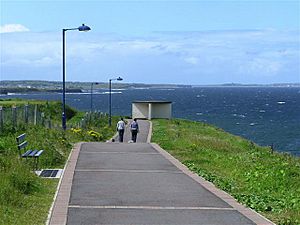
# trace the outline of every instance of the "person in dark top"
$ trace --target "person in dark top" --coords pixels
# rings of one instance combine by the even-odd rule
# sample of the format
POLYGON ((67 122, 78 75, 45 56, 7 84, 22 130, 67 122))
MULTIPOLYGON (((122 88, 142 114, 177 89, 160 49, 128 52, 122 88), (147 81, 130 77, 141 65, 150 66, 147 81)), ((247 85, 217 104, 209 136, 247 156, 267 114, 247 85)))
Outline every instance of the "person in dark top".
POLYGON ((137 133, 139 132, 139 128, 136 117, 131 123, 130 126, 130 128, 132 136, 132 141, 135 142, 136 142, 137 138, 137 133))

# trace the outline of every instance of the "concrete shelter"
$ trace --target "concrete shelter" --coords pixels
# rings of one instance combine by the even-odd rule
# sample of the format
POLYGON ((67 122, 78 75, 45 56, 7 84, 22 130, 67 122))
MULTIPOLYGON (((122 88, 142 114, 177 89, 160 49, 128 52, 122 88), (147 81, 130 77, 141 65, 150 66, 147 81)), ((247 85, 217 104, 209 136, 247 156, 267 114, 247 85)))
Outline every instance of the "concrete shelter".
POLYGON ((153 118, 163 118, 170 119, 172 115, 172 102, 170 101, 158 101, 153 100, 149 101, 136 101, 132 102, 132 118, 143 119, 147 119, 151 120, 153 118))

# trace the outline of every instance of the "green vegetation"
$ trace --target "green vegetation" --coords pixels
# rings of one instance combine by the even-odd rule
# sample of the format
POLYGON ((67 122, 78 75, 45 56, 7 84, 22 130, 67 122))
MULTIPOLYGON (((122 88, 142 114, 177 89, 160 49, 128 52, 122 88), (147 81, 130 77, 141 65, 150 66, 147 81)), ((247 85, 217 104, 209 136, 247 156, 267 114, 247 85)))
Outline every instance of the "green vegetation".
MULTIPOLYGON (((0 94, 15 93, 41 92, 61 92, 62 86, 62 82, 54 81, 22 80, 16 81, 1 81, 0 88, 0 94)), ((183 88, 185 87, 190 89, 191 85, 187 85, 165 84, 154 84, 132 83, 117 82, 113 84, 113 88, 123 88, 127 89, 134 88, 176 88, 180 87, 183 88)), ((91 86, 91 82, 66 82, 66 92, 90 92, 91 86)), ((99 89, 108 89, 108 82, 100 82, 96 85, 94 85, 94 90, 99 89)))
MULTIPOLYGON (((26 100, 15 98, 17 99, 0 99, 0 106, 7 108, 14 106, 23 106, 26 104, 30 106, 37 105, 39 108, 39 110, 44 112, 46 117, 48 117, 48 116, 52 119, 58 120, 58 122, 61 118, 61 102, 57 101, 51 101, 51 102, 40 100, 26 100)), ((66 109, 67 119, 69 119, 73 117, 77 112, 76 110, 66 105, 66 109)))
MULTIPOLYGON (((279 225, 284 225, 300 224, 300 159, 286 154, 273 153, 267 148, 260 147, 249 141, 229 134, 220 129, 202 123, 182 120, 154 120, 152 141, 156 142, 191 169, 198 174, 233 196, 240 202, 261 213, 279 225)), ((15 137, 26 131, 30 148, 45 149, 44 153, 40 158, 39 168, 63 168, 67 158, 74 143, 81 141, 104 141, 112 137, 115 132, 114 127, 107 127, 108 118, 102 114, 100 119, 95 114, 89 115, 67 107, 68 127, 73 127, 64 132, 59 128, 50 129, 41 125, 33 126, 32 124, 22 125, 15 128, 8 126, 0 134, 0 224, 44 224, 51 205, 58 181, 51 179, 43 179, 36 176, 32 171, 32 160, 20 160, 18 152, 15 137), (83 118, 85 122, 83 127, 77 127, 83 118)), ((59 102, 28 101, 13 99, 4 101, 0 100, 0 105, 7 107, 14 105, 37 104, 47 117, 59 124, 61 119, 61 106, 59 102)), ((117 123, 117 118, 113 116, 113 124, 117 123)))
POLYGON ((45 104, 45 101, 39 100, 25 100, 16 98, 14 99, 0 99, 0 105, 4 107, 9 107, 14 105, 17 106, 27 104, 35 104, 39 105, 41 104, 45 104))
POLYGON ((154 120, 152 141, 157 143, 189 168, 189 169, 198 174, 233 196, 240 202, 255 210, 280 225, 289 225, 300 224, 300 159, 286 154, 272 153, 269 148, 258 146, 251 142, 242 138, 227 133, 220 129, 203 123, 175 119, 173 120, 154 120))
MULTIPOLYGON (((16 136, 26 132, 29 144, 29 148, 41 149, 45 150, 39 161, 39 168, 63 168, 74 143, 81 141, 104 141, 112 137, 115 132, 114 127, 107 127, 108 117, 102 116, 100 121, 97 117, 90 115, 83 128, 76 128, 76 124, 87 116, 82 112, 78 112, 73 109, 68 107, 68 126, 73 128, 69 129, 64 133, 61 128, 50 129, 40 125, 35 126, 31 124, 26 125, 15 128, 7 127, 4 132, 0 132, 0 224, 10 225, 11 224, 45 224, 46 219, 58 184, 58 180, 41 178, 36 176, 33 171, 33 160, 20 159, 16 144, 16 136)), ((29 102, 35 104, 40 104, 43 112, 51 117, 54 122, 60 123, 60 103, 54 102, 47 103, 39 101, 29 102)), ((20 105, 28 103, 28 101, 12 100, 4 106, 8 106, 15 104, 20 105)), ((113 116, 113 123, 117 123, 117 118, 113 116)), ((0 105, 4 105, 3 100, 0 105)))

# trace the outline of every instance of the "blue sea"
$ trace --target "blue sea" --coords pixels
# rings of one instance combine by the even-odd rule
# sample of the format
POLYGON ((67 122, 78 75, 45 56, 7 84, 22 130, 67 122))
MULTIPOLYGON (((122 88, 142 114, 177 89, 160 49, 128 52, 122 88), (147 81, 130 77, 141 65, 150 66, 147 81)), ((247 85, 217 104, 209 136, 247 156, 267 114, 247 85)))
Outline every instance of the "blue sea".
MULTIPOLYGON (((219 127, 231 133, 247 138, 258 144, 265 146, 274 144, 274 150, 288 152, 300 156, 300 88, 291 87, 198 87, 196 88, 154 89, 125 89, 113 90, 112 99, 112 113, 115 115, 131 115, 131 102, 137 100, 167 100, 173 102, 172 109, 173 117, 205 122, 219 127)), ((91 97, 90 93, 71 94, 67 93, 66 98, 67 104, 79 110, 89 111, 91 106, 91 97)), ((108 90, 94 90, 93 99, 93 106, 94 110, 99 110, 103 112, 108 112, 108 90)), ((7 96, 1 96, 1 98, 14 98, 56 100, 61 100, 61 94, 55 93, 46 93, 42 94, 19 94, 7 96)))

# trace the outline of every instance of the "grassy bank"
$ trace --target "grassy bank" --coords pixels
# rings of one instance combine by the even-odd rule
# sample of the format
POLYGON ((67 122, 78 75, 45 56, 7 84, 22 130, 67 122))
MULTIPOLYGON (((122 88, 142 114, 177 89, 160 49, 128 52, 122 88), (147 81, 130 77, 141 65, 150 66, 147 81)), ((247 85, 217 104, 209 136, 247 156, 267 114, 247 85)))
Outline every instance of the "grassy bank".
POLYGON ((16 98, 14 99, 0 99, 0 105, 4 107, 11 107, 13 105, 17 106, 27 104, 45 104, 45 101, 39 100, 26 100, 26 101, 22 99, 18 99, 16 98))
MULTIPOLYGON (((102 117, 101 121, 92 118, 86 123, 84 128, 72 128, 64 132, 61 128, 55 129, 51 129, 40 126, 35 126, 31 125, 25 126, 19 126, 13 129, 9 127, 5 128, 5 132, 0 132, 0 224, 10 225, 11 224, 45 224, 48 212, 53 200, 54 194, 59 180, 51 179, 44 179, 36 176, 33 172, 33 160, 20 159, 16 144, 16 136, 26 132, 30 148, 39 149, 44 149, 44 154, 40 157, 39 168, 63 168, 74 143, 81 141, 104 141, 110 138, 115 132, 115 127, 107 127, 108 117, 102 117)), ((61 106, 57 103, 50 103, 48 104, 44 102, 45 113, 52 117, 54 121, 60 122, 60 112, 58 115, 61 106)), ((68 121, 69 125, 75 124, 86 116, 84 113, 70 109, 72 117, 68 121)), ((117 118, 113 117, 113 124, 116 123, 117 118)), ((19 99, 17 104, 23 104, 19 99)), ((16 101, 12 101, 11 104, 16 104, 16 101)), ((5 106, 11 106, 8 102, 5 106)), ((39 104, 44 105, 40 101, 39 104)))
POLYGON ((273 221, 277 224, 300 224, 300 159, 286 154, 272 153, 269 148, 260 147, 249 141, 227 133, 220 129, 202 123, 175 119, 173 120, 153 120, 153 134, 152 141, 159 144, 193 171, 213 183, 220 188, 229 193, 240 202, 257 211, 273 221))

